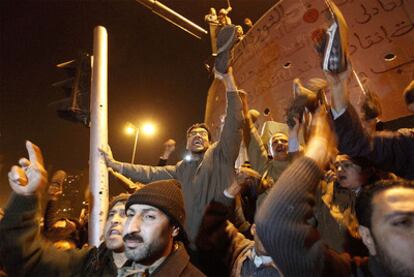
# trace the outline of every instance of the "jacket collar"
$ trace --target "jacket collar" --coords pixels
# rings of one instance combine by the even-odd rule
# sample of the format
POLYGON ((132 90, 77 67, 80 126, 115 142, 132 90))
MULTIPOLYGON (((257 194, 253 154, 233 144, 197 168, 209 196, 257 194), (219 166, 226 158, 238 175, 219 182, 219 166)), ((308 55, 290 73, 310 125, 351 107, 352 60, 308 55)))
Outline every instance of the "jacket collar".
POLYGON ((174 245, 174 250, 167 258, 150 276, 180 276, 182 272, 183 272, 190 261, 190 258, 184 246, 180 241, 174 245))

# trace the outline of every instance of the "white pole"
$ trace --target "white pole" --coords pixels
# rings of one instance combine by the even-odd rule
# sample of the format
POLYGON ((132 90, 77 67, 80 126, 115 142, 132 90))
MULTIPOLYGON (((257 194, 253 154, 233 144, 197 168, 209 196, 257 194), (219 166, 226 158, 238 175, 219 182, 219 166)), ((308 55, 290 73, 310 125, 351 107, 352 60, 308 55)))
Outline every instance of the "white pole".
POLYGON ((131 161, 132 164, 136 163, 135 162, 136 151, 138 139, 139 133, 139 128, 136 128, 135 137, 133 149, 131 161))
POLYGON ((93 61, 92 66, 91 95, 90 107, 91 117, 90 138, 89 177, 90 189, 92 196, 90 208, 89 229, 89 244, 92 246, 97 246, 101 243, 101 239, 103 232, 104 225, 106 221, 108 209, 108 172, 103 158, 98 151, 98 147, 103 147, 108 144, 107 101, 107 61, 108 53, 107 32, 105 28, 101 26, 97 26, 94 30, 93 61))

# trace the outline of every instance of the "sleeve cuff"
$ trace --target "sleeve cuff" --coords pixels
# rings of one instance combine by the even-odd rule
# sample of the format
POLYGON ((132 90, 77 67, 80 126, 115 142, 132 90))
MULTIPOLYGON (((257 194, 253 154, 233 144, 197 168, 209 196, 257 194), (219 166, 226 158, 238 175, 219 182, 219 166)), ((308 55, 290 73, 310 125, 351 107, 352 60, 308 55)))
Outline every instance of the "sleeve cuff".
POLYGON ((289 138, 288 143, 288 152, 295 152, 299 151, 299 142, 297 138, 289 138))
POLYGON ((332 115, 334 120, 335 120, 341 116, 343 114, 344 114, 347 108, 348 107, 345 107, 340 110, 338 111, 334 110, 336 109, 331 108, 332 115))
POLYGON ((223 193, 224 194, 226 198, 232 199, 236 198, 234 196, 227 192, 227 190, 224 190, 223 193))

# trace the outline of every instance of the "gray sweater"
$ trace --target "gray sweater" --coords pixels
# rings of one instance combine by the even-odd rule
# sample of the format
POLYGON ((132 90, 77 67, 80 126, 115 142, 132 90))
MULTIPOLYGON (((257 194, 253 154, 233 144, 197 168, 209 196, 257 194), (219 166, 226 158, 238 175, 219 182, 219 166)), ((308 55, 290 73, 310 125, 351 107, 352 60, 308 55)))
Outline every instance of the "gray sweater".
POLYGON ((242 105, 238 92, 227 92, 227 113, 223 129, 219 141, 211 145, 201 158, 195 161, 188 161, 182 160, 173 166, 166 166, 160 167, 123 163, 123 169, 121 173, 135 181, 146 183, 164 179, 176 179, 181 183, 183 192, 186 216, 185 228, 189 238, 191 247, 194 249, 194 243, 201 221, 203 213, 205 208, 213 199, 220 202, 227 204, 228 201, 222 192, 234 181, 235 173, 234 167, 239 151, 242 136, 241 131, 243 118, 242 113, 242 105))

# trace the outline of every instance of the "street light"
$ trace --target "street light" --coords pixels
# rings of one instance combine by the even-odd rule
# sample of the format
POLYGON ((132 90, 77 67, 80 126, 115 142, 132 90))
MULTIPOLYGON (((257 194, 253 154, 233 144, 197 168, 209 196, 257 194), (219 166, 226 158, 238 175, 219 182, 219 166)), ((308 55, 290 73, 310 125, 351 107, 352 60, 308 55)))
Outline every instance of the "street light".
MULTIPOLYGON (((133 149, 131 161, 131 163, 134 163, 135 161, 135 157, 138 139, 139 134, 141 129, 130 122, 127 122, 126 126, 125 127, 125 131, 128 135, 132 135, 135 134, 134 144, 133 149)), ((141 127, 143 133, 150 136, 154 134, 155 132, 155 128, 154 124, 150 123, 146 123, 141 127)))

